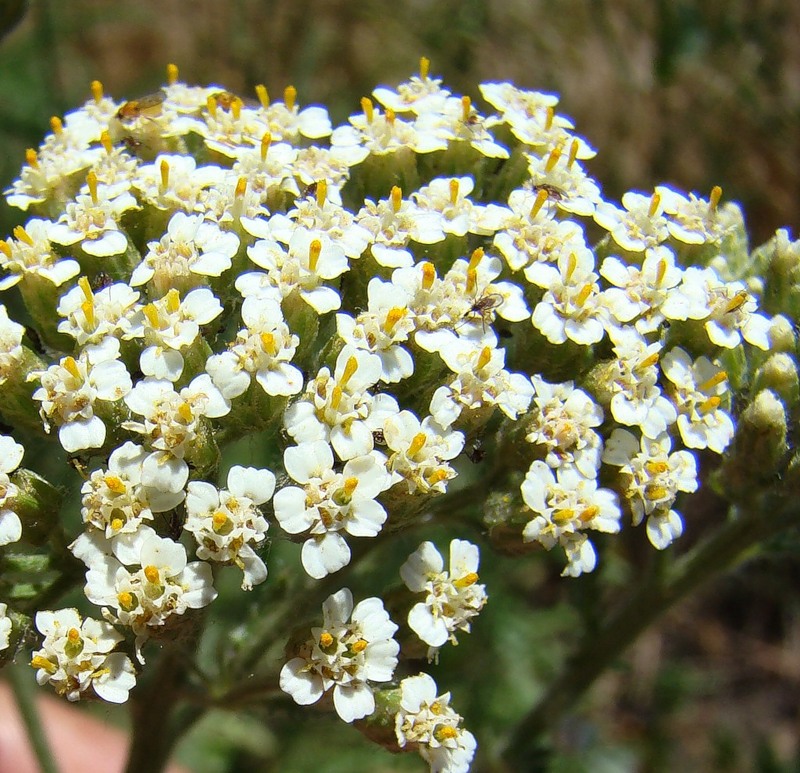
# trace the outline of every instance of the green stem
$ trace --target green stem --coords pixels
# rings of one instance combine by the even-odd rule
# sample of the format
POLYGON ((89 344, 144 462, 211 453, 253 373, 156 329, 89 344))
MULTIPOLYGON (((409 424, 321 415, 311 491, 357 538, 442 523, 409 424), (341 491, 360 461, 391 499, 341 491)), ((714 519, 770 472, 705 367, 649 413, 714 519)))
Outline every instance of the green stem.
POLYGON ((644 630, 674 604, 707 580, 732 567, 757 545, 777 533, 797 524, 800 520, 800 508, 786 497, 773 496, 765 498, 762 505, 745 515, 733 512, 726 523, 683 557, 664 569, 660 561, 653 562, 654 569, 616 612, 612 613, 598 630, 587 633, 566 662, 559 677, 551 683, 541 699, 518 724, 510 736, 503 750, 503 756, 511 770, 524 769, 524 761, 533 752, 545 731, 555 726, 564 714, 588 689, 593 683, 644 630))
POLYGON ((35 689, 33 685, 32 672, 24 673, 30 669, 15 666, 8 669, 9 680, 20 716, 25 726, 30 743, 42 773, 60 773, 57 766, 48 742, 34 696, 35 689))

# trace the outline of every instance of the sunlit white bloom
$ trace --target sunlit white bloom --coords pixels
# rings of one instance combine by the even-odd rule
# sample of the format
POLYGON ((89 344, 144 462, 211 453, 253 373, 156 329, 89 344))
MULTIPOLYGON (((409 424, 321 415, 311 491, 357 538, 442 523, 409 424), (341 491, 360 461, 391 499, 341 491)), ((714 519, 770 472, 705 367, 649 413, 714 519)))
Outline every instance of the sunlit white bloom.
POLYGON ((373 537, 378 534, 387 517, 385 510, 376 500, 377 496, 391 485, 392 479, 386 469, 386 458, 377 451, 348 460, 341 472, 334 471, 334 455, 326 442, 320 440, 287 448, 284 454, 284 464, 288 475, 301 486, 286 486, 278 491, 274 500, 275 516, 284 530, 291 534, 310 533, 303 547, 301 557, 303 567, 310 576, 320 579, 346 566, 350 562, 351 552, 342 532, 357 537, 373 537))
POLYGON ((557 191, 556 196, 551 197, 559 210, 578 215, 591 216, 602 198, 597 183, 589 177, 577 159, 583 144, 575 137, 564 145, 559 144, 542 156, 535 154, 526 154, 528 159, 529 183, 534 190, 557 191))
POLYGON ((184 457, 192 451, 194 443, 198 440, 204 418, 217 418, 230 412, 230 404, 212 382, 210 376, 204 373, 197 377, 186 387, 177 392, 169 380, 147 378, 138 382, 125 398, 126 405, 134 413, 144 417, 141 422, 131 421, 123 422, 123 428, 141 434, 151 451, 143 463, 141 480, 144 485, 169 493, 179 492, 188 480, 189 468, 184 457))
POLYGON ((25 330, 23 326, 10 319, 5 306, 0 303, 0 386, 2 386, 10 376, 19 376, 19 365, 24 353, 21 343, 25 330))
POLYGON ((248 190, 257 193, 261 201, 269 207, 269 202, 281 201, 283 196, 287 194, 293 197, 301 196, 301 189, 294 175, 294 166, 299 150, 284 142, 275 142, 263 140, 259 148, 247 146, 236 149, 236 161, 230 174, 237 179, 246 179, 248 190))
POLYGON ((297 157, 292 165, 292 172, 297 181, 308 190, 312 190, 322 180, 327 181, 327 199, 341 205, 341 190, 350 177, 350 170, 348 165, 333 155, 330 149, 313 145, 298 149, 297 157))
POLYGON ((186 291, 202 283, 205 276, 217 277, 232 266, 232 259, 239 247, 239 236, 230 232, 224 232, 214 223, 204 221, 202 215, 188 215, 183 212, 176 212, 169 221, 166 232, 159 241, 150 242, 143 260, 132 272, 129 284, 136 286, 151 282, 155 292, 164 295, 171 289, 186 291))
POLYGON ((547 340, 554 344, 564 344, 568 339, 582 345, 598 343, 604 336, 607 323, 607 312, 599 286, 598 276, 594 271, 594 258, 589 249, 569 254, 562 254, 558 261, 558 267, 537 263, 536 283, 547 288, 544 296, 534 309, 531 318, 533 324, 547 340))
POLYGON ((386 444, 392 452, 388 464, 389 470, 404 480, 408 493, 445 493, 447 481, 456 476, 456 472, 448 462, 456 457, 463 448, 465 440, 463 433, 441 427, 429 416, 421 422, 411 411, 402 411, 385 419, 383 431, 386 444))
POLYGON ((473 203, 469 197, 474 188, 474 180, 470 177, 455 177, 451 178, 436 178, 413 194, 413 200, 420 209, 438 214, 441 218, 439 224, 445 233, 455 236, 464 236, 467 232, 481 235, 491 235, 499 229, 508 213, 507 209, 496 204, 482 205, 473 203))
POLYGON ((340 459, 346 460, 367 454, 374 448, 373 433, 383 427, 387 418, 399 411, 396 399, 387 393, 371 394, 367 391, 378 383, 382 368, 380 357, 346 345, 337 358, 335 371, 332 375, 328 368, 322 368, 316 377, 308 383, 300 400, 290 405, 285 414, 284 422, 287 433, 298 443, 320 440, 330 442, 340 459))
POLYGON ((432 542, 423 542, 401 567, 400 574, 405 584, 412 593, 425 595, 424 599, 413 606, 408 615, 408 625, 431 649, 428 654, 430 659, 447 641, 457 644, 456 631, 470 632, 470 621, 481 611, 487 600, 486 587, 478 582, 479 550, 477 546, 464 540, 457 539, 450 542, 449 571, 444 569, 444 560, 432 542))
POLYGON ((110 544, 100 536, 81 535, 72 546, 73 553, 88 566, 84 592, 91 602, 103 608, 103 613, 109 621, 130 627, 136 636, 137 657, 142 663, 141 650, 142 644, 174 615, 182 615, 189 609, 201 608, 211 603, 217 595, 212 583, 213 579, 210 564, 202 561, 188 563, 184 546, 166 537, 161 537, 149 526, 143 526, 127 539, 118 538, 110 544))
POLYGON ((226 399, 232 399, 247 392, 253 378, 269 396, 289 396, 299 392, 304 384, 300 369, 290 364, 299 343, 299 337, 291 333, 285 322, 278 302, 270 298, 247 297, 242 308, 242 317, 247 327, 239 331, 236 338, 227 351, 209 357, 205 368, 226 399))
POLYGON ((68 203, 64 213, 55 224, 50 227, 48 235, 51 242, 62 245, 68 246, 78 243, 86 254, 96 257, 107 257, 122 254, 128 249, 128 241, 124 232, 119 228, 123 213, 140 207, 135 198, 128 192, 113 195, 114 190, 104 185, 98 185, 95 179, 88 192, 78 194, 73 202, 68 203))
POLYGON ((9 475, 17 469, 22 460, 24 453, 24 448, 10 437, 0 434, 0 547, 18 541, 22 535, 22 526, 19 516, 11 509, 10 504, 18 493, 18 488, 10 479, 9 475))
POLYGON ((660 193, 656 191, 650 196, 633 192, 626 192, 622 198, 623 210, 608 202, 598 202, 594 215, 595 221, 609 232, 618 245, 624 249, 633 252, 642 252, 649 248, 656 247, 670 237, 663 211, 663 205, 660 193))
POLYGON ((138 169, 132 185, 139 191, 140 200, 157 209, 164 210, 179 210, 185 213, 192 213, 199 210, 201 194, 205 189, 221 184, 226 171, 218 165, 208 164, 198 167, 196 161, 191 155, 159 154, 153 163, 141 165, 138 169))
POLYGON ((438 690, 435 682, 429 675, 422 673, 416 676, 407 677, 400 682, 400 703, 395 719, 395 734, 401 748, 411 744, 417 745, 420 755, 429 763, 432 773, 467 773, 476 749, 476 742, 473 734, 461 727, 462 718, 450 706, 450 693, 437 695, 438 690))
POLYGON ((284 92, 284 101, 273 102, 263 108, 260 112, 266 119, 269 132, 275 141, 279 140, 296 144, 302 144, 302 138, 319 139, 330 136, 332 128, 326 108, 322 106, 309 106, 302 109, 296 102, 296 94, 293 87, 288 87, 284 92))
POLYGON ((12 622, 7 612, 7 605, 4 603, 0 603, 0 652, 3 650, 8 648, 10 641, 10 636, 12 628, 12 622))
POLYGON ((33 371, 28 375, 28 380, 37 380, 41 385, 31 396, 41 403, 40 414, 47 433, 54 424, 59 430, 59 439, 64 449, 70 453, 88 448, 99 448, 104 444, 106 437, 106 427, 102 418, 96 414, 97 409, 109 416, 110 406, 103 407, 102 403, 113 403, 127 396, 132 387, 132 381, 124 364, 119 359, 119 341, 114 338, 106 338, 101 343, 84 348, 77 359, 70 356, 62 358, 57 365, 50 366, 47 370, 33 371))
POLYGON ((671 452, 671 439, 666 432, 653 440, 642 435, 641 442, 631 433, 623 429, 615 429, 608 441, 603 456, 603 463, 619 466, 625 487, 625 499, 630 505, 634 527, 638 525, 647 517, 647 533, 650 541, 657 549, 663 549, 682 533, 683 525, 679 514, 671 508, 679 492, 693 493, 698 487, 695 455, 687 451, 671 452))
POLYGON ((94 470, 81 487, 81 513, 84 523, 103 532, 104 536, 110 540, 118 535, 136 533, 145 521, 153 521, 153 514, 167 511, 177 506, 184 498, 183 490, 172 494, 144 486, 141 480, 142 466, 149 454, 145 449, 129 441, 113 451, 109 458, 107 469, 94 470))
POLYGON ((659 186, 655 189, 661 195, 663 210, 668 215, 667 228, 673 238, 686 244, 719 243, 737 228, 741 221, 741 212, 735 204, 730 203, 720 206, 719 201, 722 191, 718 188, 714 188, 707 202, 693 193, 683 194, 663 186, 659 186))
POLYGON ((132 326, 131 321, 138 304, 140 293, 134 290, 126 283, 120 282, 112 284, 94 291, 86 277, 80 277, 78 284, 61 297, 56 312, 65 319, 58 324, 58 331, 74 338, 79 346, 99 343, 109 336, 120 338, 128 337, 132 326))
POLYGON ((197 121, 197 132, 204 138, 206 146, 211 150, 229 158, 234 158, 238 147, 248 144, 254 144, 260 140, 269 129, 262 111, 246 105, 238 97, 234 97, 229 105, 215 95, 211 95, 207 102, 207 109, 201 113, 201 119, 197 121))
POLYGON ((268 523, 258 508, 272 497, 275 487, 275 476, 270 470, 238 466, 230 468, 227 479, 227 489, 218 490, 215 486, 203 481, 190 481, 187 489, 185 530, 193 534, 198 544, 196 555, 201 559, 234 564, 243 572, 242 590, 248 590, 267 579, 266 566, 255 550, 265 541, 268 523))
POLYGON ((0 281, 0 290, 8 289, 29 276, 42 277, 58 287, 81 272, 78 262, 70 258, 61 258, 53 251, 48 235, 51 223, 45 220, 35 218, 30 220, 24 226, 17 226, 14 230, 15 238, 0 242, 0 267, 8 275, 0 281))
POLYGON ((299 649, 298 654, 284 665, 280 674, 280 688, 302 706, 316 703, 327 691, 332 689, 334 706, 339 716, 347 723, 370 715, 376 709, 370 682, 386 682, 390 680, 397 664, 398 644, 392 637, 398 627, 390 620, 380 598, 368 598, 354 606, 351 592, 345 588, 330 596, 323 604, 323 626, 311 628, 311 636, 299 649))
POLYGON ((665 377, 672 383, 670 394, 678 409, 677 423, 683 442, 687 447, 701 449, 707 447, 717 453, 722 453, 733 438, 734 428, 731 416, 721 407, 728 388, 726 371, 703 356, 693 362, 689 354, 677 346, 666 353, 660 365, 665 377))
POLYGON ((429 77, 427 71, 423 71, 419 76, 413 76, 393 89, 385 87, 378 87, 373 90, 373 95, 381 104, 397 113, 412 112, 417 115, 440 110, 450 92, 441 86, 442 79, 429 77))
POLYGON ((598 433, 593 430, 603 424, 603 410, 583 390, 575 388, 572 382, 551 385, 536 374, 531 378, 534 390, 532 417, 527 426, 526 441, 543 447, 546 452, 545 461, 552 469, 573 464, 585 478, 595 478, 600 465, 602 442, 598 433))
POLYGON ((575 576, 592 571, 596 563, 596 554, 585 532, 590 529, 613 534, 619 532, 621 515, 616 494, 608 489, 598 488, 596 479, 583 477, 575 467, 563 466, 554 471, 544 461, 536 460, 532 464, 521 487, 522 499, 535 515, 523 529, 523 542, 537 541, 550 551, 557 543, 565 550, 569 562, 562 575, 575 576))
POLYGON ((89 618, 82 618, 76 609, 70 608, 56 611, 38 611, 35 620, 37 630, 44 636, 41 649, 33 652, 30 664, 36 671, 36 680, 40 685, 51 684, 57 693, 71 701, 80 700, 87 691, 92 691, 100 698, 112 703, 125 703, 136 681, 134 665, 125 654, 111 652, 125 638, 108 623, 89 618))

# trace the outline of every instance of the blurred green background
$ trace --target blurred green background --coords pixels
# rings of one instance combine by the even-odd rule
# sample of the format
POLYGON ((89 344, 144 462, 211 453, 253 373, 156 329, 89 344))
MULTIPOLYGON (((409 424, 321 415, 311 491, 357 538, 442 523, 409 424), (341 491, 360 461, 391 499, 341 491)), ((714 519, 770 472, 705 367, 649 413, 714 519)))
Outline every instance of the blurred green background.
MULTIPOLYGON (((494 0, 227 0, 0 0, 0 179, 3 189, 18 172, 26 148, 38 145, 50 120, 89 98, 89 82, 98 78, 116 99, 133 98, 153 91, 163 82, 165 64, 175 62, 187 82, 217 83, 244 95, 260 82, 277 98, 288 83, 297 86, 301 103, 325 103, 337 124, 359 109, 359 99, 378 84, 395 85, 417 70, 420 55, 427 55, 450 89, 477 99, 479 81, 502 80, 562 95, 561 109, 600 152, 588 167, 611 199, 664 182, 705 194, 718 183, 727 197, 742 202, 754 243, 766 240, 776 227, 797 222, 800 198, 800 3, 783 0, 494 0)), ((619 668, 602 679, 578 714, 562 727, 547 765, 552 771, 800 771, 800 628, 797 544, 786 542, 678 608, 620 659, 619 668)), ((563 602, 592 592, 591 582, 559 580, 553 570, 521 561, 504 574, 503 584, 518 591, 514 601, 493 597, 472 637, 465 637, 461 657, 514 681, 514 648, 529 647, 544 674, 562 654, 547 651, 572 622, 563 602), (514 638, 499 642, 491 636, 495 614, 505 634, 514 638)), ((329 765, 315 770, 377 770, 376 755, 386 771, 424 769, 418 760, 380 755, 356 734, 309 716, 310 731, 327 744, 329 765)), ((212 716, 213 732, 231 737, 220 753, 219 770, 261 770, 248 763, 270 739, 243 724, 212 716), (242 747, 239 764, 225 750, 236 742, 242 747)), ((459 707, 480 739, 482 696, 466 685, 451 685, 459 707)), ((0 207, 0 233, 8 233, 23 213, 0 207)), ((282 769, 303 771, 306 736, 298 735, 295 761, 282 769)), ((206 770, 214 761, 204 746, 206 770)))

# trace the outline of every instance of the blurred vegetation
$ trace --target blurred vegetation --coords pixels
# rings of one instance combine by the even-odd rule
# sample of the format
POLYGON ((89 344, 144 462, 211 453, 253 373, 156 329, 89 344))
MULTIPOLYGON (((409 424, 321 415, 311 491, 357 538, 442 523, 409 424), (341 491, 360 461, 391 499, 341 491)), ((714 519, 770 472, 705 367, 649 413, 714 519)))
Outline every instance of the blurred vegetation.
MULTIPOLYGON (((131 98, 153 91, 162 81, 166 62, 177 63, 186 81, 219 84, 243 94, 261 82, 277 97, 290 82, 297 87, 301 102, 327 104, 335 122, 343 122, 377 83, 396 84, 414 71, 422 54, 451 89, 477 98, 479 81, 502 80, 561 95, 563 109, 600 153, 589 168, 612 198, 662 182, 705 193, 716 184, 744 206, 754 243, 762 242, 779 226, 795 222, 800 211, 800 3, 783 0, 436 0, 229 0, 29 0, 0 0, 0 143, 0 184, 4 189, 20 168, 25 148, 38 145, 51 117, 88 99, 90 80, 99 79, 116 99, 131 98)), ((559 727, 552 750, 529 762, 531 771, 655 771, 685 770, 786 772, 800 770, 799 710, 800 640, 798 544, 786 544, 673 611, 659 627, 645 635, 596 686, 580 713, 559 727)), ((522 562, 500 570, 486 553, 485 580, 492 596, 484 616, 459 648, 457 666, 444 654, 438 674, 483 745, 491 746, 491 728, 523 712, 562 659, 576 607, 589 617, 598 586, 609 595, 636 581, 626 574, 629 557, 581 580, 559 580, 555 564, 522 562), (494 699, 456 676, 481 670, 494 699), (522 642, 532 653, 523 665, 513 659, 522 642)), ((422 770, 419 760, 382 755, 355 733, 343 732, 338 720, 291 709, 283 716, 238 716, 220 711, 205 718, 182 745, 183 756, 197 771, 265 771, 277 745, 288 771, 422 770)), ((1 208, 0 232, 8 233, 23 213, 1 208)), ((215 614, 246 614, 237 608, 215 614)))

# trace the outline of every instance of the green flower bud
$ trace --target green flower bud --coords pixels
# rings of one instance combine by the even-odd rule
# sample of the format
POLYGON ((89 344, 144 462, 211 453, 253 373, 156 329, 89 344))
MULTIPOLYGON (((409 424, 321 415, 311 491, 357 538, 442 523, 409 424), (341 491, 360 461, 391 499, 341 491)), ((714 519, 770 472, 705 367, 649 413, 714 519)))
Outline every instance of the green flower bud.
POLYGON ((769 336, 771 350, 775 352, 794 352, 797 342, 792 323, 786 316, 778 313, 772 320, 769 336))
POLYGON ((800 390, 797 368, 795 361, 789 354, 778 353, 770 356, 764 364, 756 372, 754 384, 757 390, 771 389, 789 406, 797 403, 800 390))

